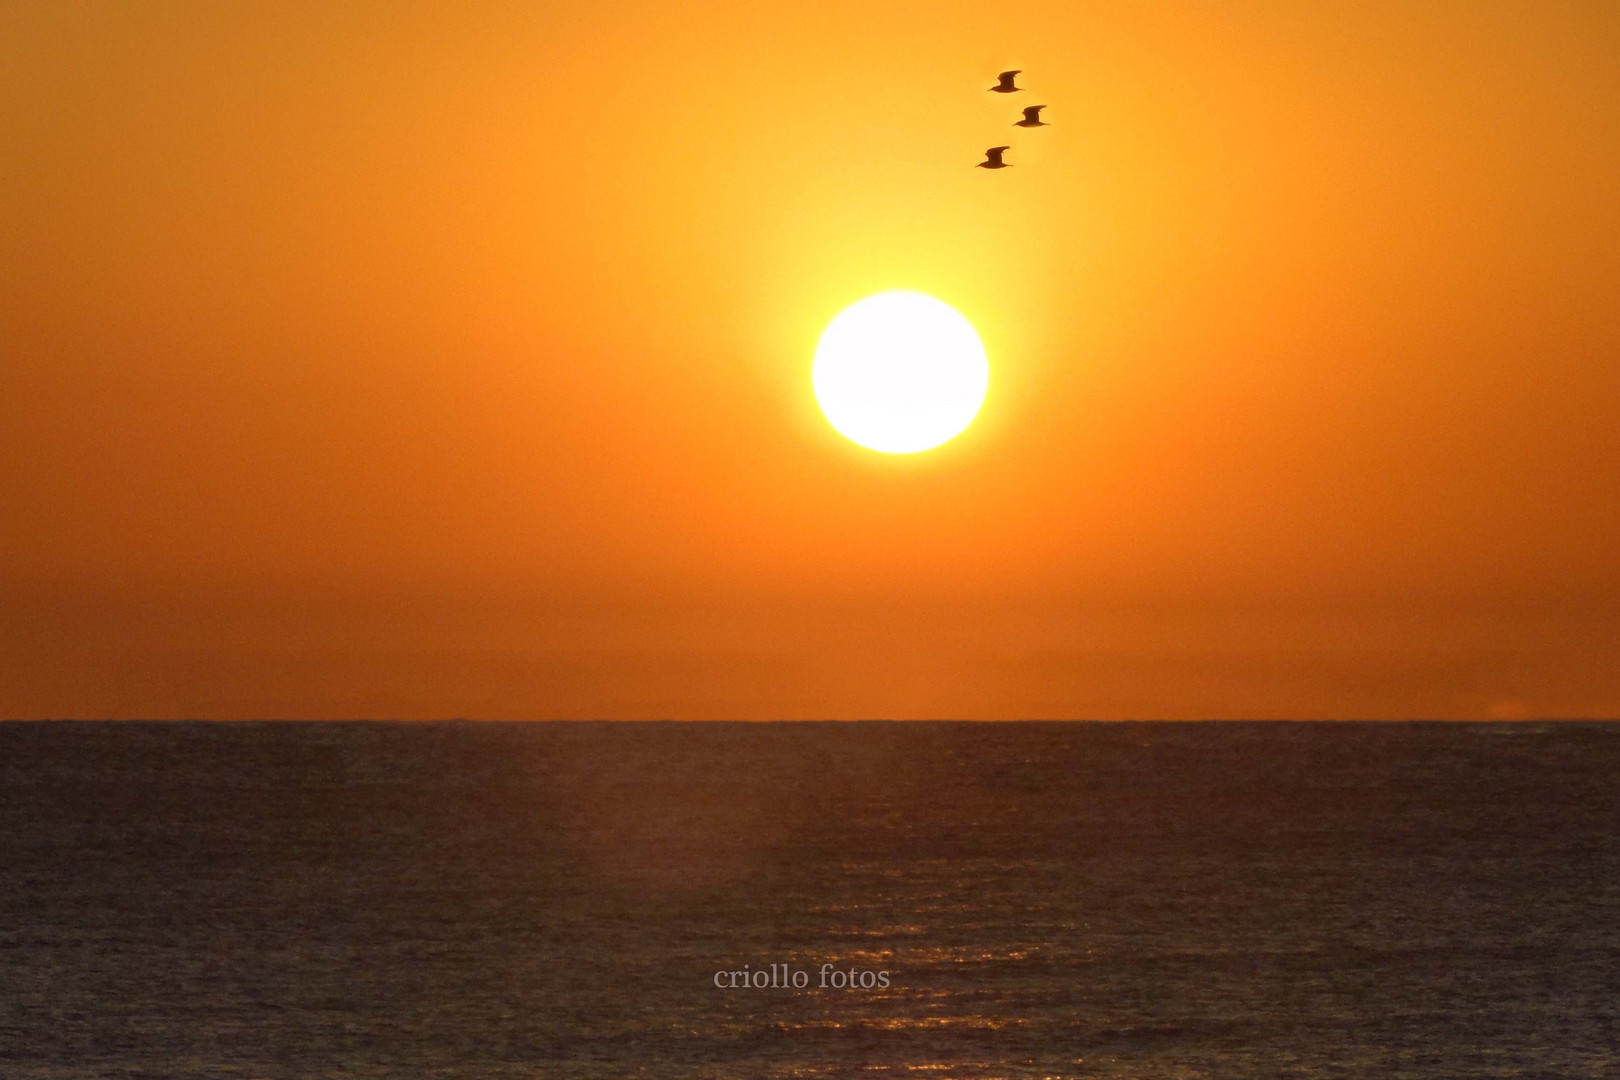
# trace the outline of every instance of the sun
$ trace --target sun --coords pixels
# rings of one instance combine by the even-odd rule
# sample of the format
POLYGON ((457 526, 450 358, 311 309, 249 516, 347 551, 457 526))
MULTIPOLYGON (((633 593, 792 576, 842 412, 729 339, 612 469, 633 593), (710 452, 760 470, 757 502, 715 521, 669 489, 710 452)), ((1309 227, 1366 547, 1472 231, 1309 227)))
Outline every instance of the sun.
POLYGON ((856 444, 882 453, 909 454, 935 448, 962 432, 977 415, 988 388, 989 368, 984 346, 970 322, 946 302, 914 291, 889 291, 859 300, 834 317, 821 335, 812 365, 812 382, 817 402, 833 428, 856 444))

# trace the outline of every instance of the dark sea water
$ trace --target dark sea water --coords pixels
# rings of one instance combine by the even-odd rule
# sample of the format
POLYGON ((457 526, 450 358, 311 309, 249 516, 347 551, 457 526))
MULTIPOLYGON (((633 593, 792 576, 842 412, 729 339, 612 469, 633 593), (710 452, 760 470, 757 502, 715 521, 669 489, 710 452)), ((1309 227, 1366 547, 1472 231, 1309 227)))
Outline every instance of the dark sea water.
POLYGON ((1620 725, 1081 724, 497 725, 490 724, 0 724, 0 1077, 206 1077, 1613 1077, 1620 1076, 1620 725), (715 973, 770 967, 806 972, 807 988, 716 989, 715 973), (887 973, 888 988, 821 988, 821 966, 887 973))

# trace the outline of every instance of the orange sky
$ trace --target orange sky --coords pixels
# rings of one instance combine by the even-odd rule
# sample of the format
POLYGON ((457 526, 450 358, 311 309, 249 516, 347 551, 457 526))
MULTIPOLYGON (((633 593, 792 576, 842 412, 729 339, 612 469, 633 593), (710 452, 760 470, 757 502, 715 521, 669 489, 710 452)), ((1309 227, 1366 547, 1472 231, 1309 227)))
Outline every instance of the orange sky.
POLYGON ((0 28, 0 716, 1620 716, 1620 8, 1611 3, 826 3, 785 11, 754 3, 175 3, 6 4, 0 28), (844 443, 816 412, 807 372, 818 331, 845 304, 887 287, 930 291, 974 320, 991 354, 992 390, 976 425, 937 452, 894 459, 844 443), (1017 106, 1044 102, 1051 128, 1013 134, 1017 106), (1024 96, 984 93, 1003 67, 1023 67, 1024 96), (970 166, 1003 141, 1016 168, 993 174, 970 166))

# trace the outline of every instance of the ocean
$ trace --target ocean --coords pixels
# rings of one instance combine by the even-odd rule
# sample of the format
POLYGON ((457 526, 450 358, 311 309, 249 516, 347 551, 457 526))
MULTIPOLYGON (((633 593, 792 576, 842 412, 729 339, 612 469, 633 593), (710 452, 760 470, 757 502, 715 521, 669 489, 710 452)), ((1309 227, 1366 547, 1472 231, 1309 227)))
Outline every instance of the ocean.
POLYGON ((1406 1078, 1620 1076, 1620 724, 1087 723, 501 724, 497 723, 0 723, 0 1075, 12 1080, 99 1077, 813 1078, 856 1077, 1406 1078))

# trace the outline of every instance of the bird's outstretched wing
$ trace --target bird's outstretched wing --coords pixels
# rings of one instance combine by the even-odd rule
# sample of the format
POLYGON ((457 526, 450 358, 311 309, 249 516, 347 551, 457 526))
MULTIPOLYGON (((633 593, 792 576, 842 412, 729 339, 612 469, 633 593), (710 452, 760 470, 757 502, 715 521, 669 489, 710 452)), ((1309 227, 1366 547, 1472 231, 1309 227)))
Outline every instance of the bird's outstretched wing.
POLYGON ((1021 73, 1021 69, 1015 69, 999 73, 998 78, 1004 82, 1011 81, 1017 75, 1021 73))
POLYGON ((1036 105, 1023 108, 1023 112, 1024 118, 1031 121, 1038 120, 1040 112, 1047 106, 1041 105, 1036 105))
POLYGON ((986 151, 987 155, 994 156, 998 156, 1007 149, 1010 149, 1010 145, 1004 145, 990 148, 986 151))

